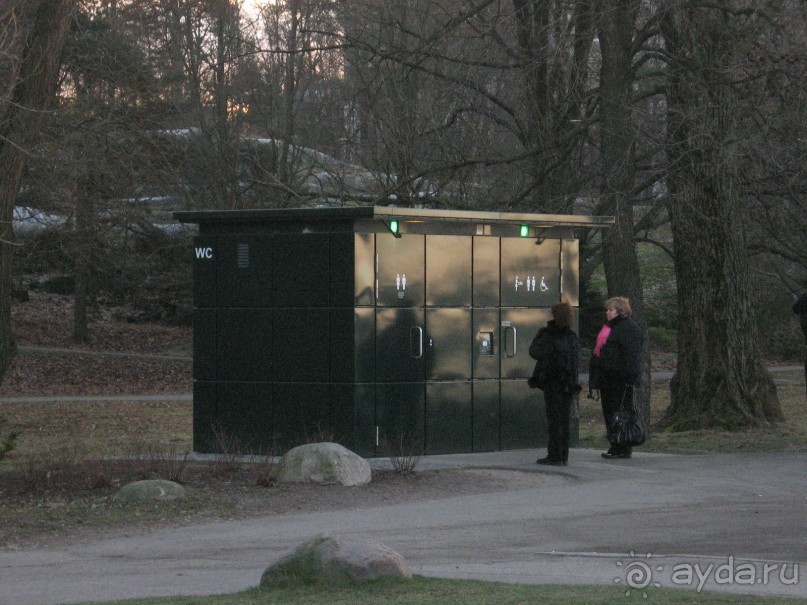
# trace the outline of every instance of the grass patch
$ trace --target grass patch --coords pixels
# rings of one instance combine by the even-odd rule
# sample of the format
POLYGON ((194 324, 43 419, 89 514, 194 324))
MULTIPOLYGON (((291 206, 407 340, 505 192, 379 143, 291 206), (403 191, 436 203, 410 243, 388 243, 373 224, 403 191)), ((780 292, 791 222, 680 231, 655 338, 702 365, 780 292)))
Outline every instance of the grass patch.
POLYGON ((92 457, 129 455, 146 435, 151 442, 169 444, 177 451, 192 450, 192 402, 187 400, 169 401, 143 401, 12 403, 0 404, 0 415, 8 419, 8 429, 19 432, 14 452, 9 457, 25 457, 43 452, 75 447, 75 443, 80 442, 85 455, 92 457))
POLYGON ((652 605, 738 605, 807 604, 807 599, 729 595, 661 588, 654 588, 643 594, 635 592, 626 597, 624 588, 613 586, 598 587, 594 586, 559 585, 535 586, 476 581, 416 577, 411 580, 382 580, 357 586, 325 584, 293 584, 281 587, 258 588, 236 594, 201 597, 165 597, 114 602, 120 605, 252 605, 353 605, 357 603, 372 603, 376 605, 517 605, 560 605, 573 603, 577 605, 608 605, 638 598, 640 602, 652 605))
MULTIPOLYGON (((705 430, 678 432, 652 431, 649 440, 640 448, 642 452, 686 454, 780 451, 807 451, 807 415, 805 411, 805 378, 802 368, 795 368, 773 373, 785 421, 774 425, 735 432, 715 430, 705 430)), ((600 402, 581 397, 580 404, 580 433, 579 448, 606 448, 607 444, 600 402)), ((654 381, 651 397, 651 427, 660 420, 670 403, 669 380, 654 381)))

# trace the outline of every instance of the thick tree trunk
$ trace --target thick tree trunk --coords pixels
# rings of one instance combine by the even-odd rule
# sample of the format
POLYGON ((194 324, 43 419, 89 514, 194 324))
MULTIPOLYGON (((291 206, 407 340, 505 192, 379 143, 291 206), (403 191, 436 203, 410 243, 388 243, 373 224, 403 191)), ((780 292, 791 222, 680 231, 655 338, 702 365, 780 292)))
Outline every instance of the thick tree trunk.
POLYGON ((662 24, 668 49, 673 56, 682 58, 669 65, 667 150, 671 167, 669 178, 669 210, 674 238, 679 317, 677 370, 671 384, 671 404, 665 420, 674 429, 720 428, 734 430, 782 419, 776 388, 758 349, 759 335, 753 311, 742 218, 737 137, 737 98, 732 83, 735 41, 725 24, 723 12, 706 9, 691 10, 671 9, 662 24))
POLYGON ((17 13, 13 17, 25 26, 26 39, 22 49, 22 56, 18 73, 11 75, 15 82, 10 103, 0 117, 0 382, 13 358, 15 348, 11 327, 10 304, 12 285, 11 273, 14 238, 12 224, 13 212, 20 181, 28 155, 35 144, 47 115, 45 112, 54 96, 60 66, 61 54, 75 0, 42 0, 38 2, 22 2, 8 9, 17 13))
MULTIPOLYGON (((601 212, 615 216, 615 225, 609 230, 603 244, 603 261, 609 296, 624 296, 630 299, 635 319, 645 329, 644 302, 634 235, 633 196, 635 173, 634 142, 633 138, 636 128, 633 119, 631 91, 634 83, 632 66, 633 58, 632 38, 635 27, 637 4, 636 0, 605 0, 600 25, 600 44, 602 59, 600 79, 600 117, 603 184, 601 196, 601 212)), ((638 400, 643 416, 648 419, 650 411, 650 356, 648 339, 645 337, 642 358, 642 384, 638 392, 638 400)))

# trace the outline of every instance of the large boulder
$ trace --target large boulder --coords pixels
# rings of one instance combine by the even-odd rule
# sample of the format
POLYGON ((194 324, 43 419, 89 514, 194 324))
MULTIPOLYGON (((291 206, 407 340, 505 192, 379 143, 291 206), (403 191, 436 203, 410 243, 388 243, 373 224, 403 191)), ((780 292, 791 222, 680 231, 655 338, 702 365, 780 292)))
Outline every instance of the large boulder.
POLYGON ((367 461, 339 444, 326 442, 303 445, 290 450, 281 458, 277 471, 277 480, 284 482, 300 482, 335 483, 347 486, 365 485, 371 481, 371 470, 367 461))
POLYGON ((133 502, 154 500, 159 501, 169 501, 184 498, 185 494, 185 489, 177 483, 165 480, 142 480, 125 485, 117 492, 116 497, 118 500, 126 502, 133 502))
POLYGON ((338 537, 327 534, 323 534, 304 543, 266 569, 261 578, 261 587, 292 582, 319 582, 324 581, 358 583, 386 577, 412 578, 412 573, 404 557, 384 544, 372 540, 338 537))

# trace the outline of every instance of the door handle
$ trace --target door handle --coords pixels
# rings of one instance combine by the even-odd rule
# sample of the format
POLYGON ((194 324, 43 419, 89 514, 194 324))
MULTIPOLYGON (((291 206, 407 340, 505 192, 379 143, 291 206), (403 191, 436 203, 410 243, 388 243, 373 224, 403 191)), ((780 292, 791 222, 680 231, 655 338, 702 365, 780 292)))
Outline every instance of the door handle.
POLYGON ((509 358, 515 357, 517 350, 517 329, 513 326, 508 326, 504 328, 503 335, 503 346, 502 350, 504 357, 509 358))
POLYGON ((418 326, 410 329, 410 356, 415 359, 419 359, 423 357, 423 328, 418 326))

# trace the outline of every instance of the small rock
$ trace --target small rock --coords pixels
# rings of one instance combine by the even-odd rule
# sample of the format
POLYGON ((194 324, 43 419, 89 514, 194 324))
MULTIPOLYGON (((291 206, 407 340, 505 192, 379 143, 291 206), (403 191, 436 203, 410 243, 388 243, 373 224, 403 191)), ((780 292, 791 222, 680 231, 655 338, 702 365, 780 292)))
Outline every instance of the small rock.
POLYGON ((116 495, 116 499, 124 501, 145 501, 149 500, 166 501, 180 499, 185 497, 185 490, 180 484, 166 480, 141 480, 123 486, 116 495))
POLYGON ((363 485, 370 482, 372 473, 368 462, 364 459, 341 445, 334 443, 314 443, 300 446, 292 449, 282 457, 278 466, 277 477, 278 481, 293 482, 335 483, 347 486, 363 485))
POLYGON ((326 581, 359 583, 385 577, 412 578, 412 573, 404 557, 384 544, 373 540, 336 537, 329 534, 323 534, 304 543, 288 555, 282 558, 266 569, 262 576, 260 586, 266 586, 289 582, 307 582, 326 581))

